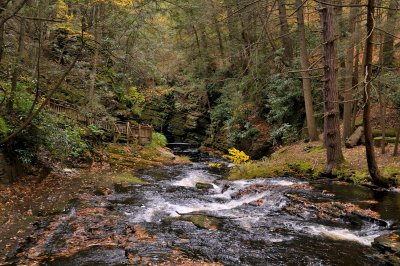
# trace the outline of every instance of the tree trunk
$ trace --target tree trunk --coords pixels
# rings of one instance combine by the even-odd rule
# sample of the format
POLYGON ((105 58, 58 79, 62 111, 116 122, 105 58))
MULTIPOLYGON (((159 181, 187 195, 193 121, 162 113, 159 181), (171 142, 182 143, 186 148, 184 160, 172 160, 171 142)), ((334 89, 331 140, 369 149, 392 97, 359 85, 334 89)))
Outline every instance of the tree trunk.
POLYGON ((345 143, 346 148, 351 148, 355 147, 359 143, 361 139, 364 134, 364 129, 361 125, 360 127, 358 127, 352 135, 348 138, 347 139, 345 143))
POLYGON ((92 69, 90 75, 90 83, 88 99, 89 103, 89 109, 94 112, 95 104, 95 96, 94 98, 95 93, 96 81, 98 64, 99 56, 100 45, 99 44, 100 40, 99 35, 100 34, 99 29, 99 21, 100 7, 96 5, 93 9, 93 18, 94 36, 95 48, 94 53, 92 57, 92 69))
POLYGON ((281 35, 282 44, 284 49, 283 58, 284 62, 289 65, 291 64, 293 57, 293 51, 292 40, 290 36, 289 25, 288 27, 287 17, 286 13, 285 0, 279 0, 278 2, 279 16, 281 35))
MULTIPOLYGON (((4 52, 4 47, 5 43, 4 42, 4 37, 5 25, 4 23, 0 25, 0 62, 2 61, 4 52)), ((5 9, 7 5, 8 4, 4 1, 1 1, 0 6, 1 10, 5 9)))
POLYGON ((218 39, 219 49, 221 57, 222 59, 224 56, 224 48, 222 36, 220 28, 219 23, 216 17, 214 17, 215 30, 217 34, 218 39))
MULTIPOLYGON (((352 85, 354 88, 356 95, 360 92, 359 88, 361 87, 359 83, 360 71, 359 72, 360 58, 360 45, 357 45, 355 49, 355 56, 354 69, 352 74, 353 76, 353 81, 352 85)), ((354 99, 353 103, 352 101, 353 108, 351 122, 351 128, 355 128, 356 126, 356 119, 359 109, 358 104, 359 106, 359 101, 358 99, 354 99)), ((354 34, 356 39, 356 43, 360 42, 359 41, 359 37, 358 36, 360 31, 359 28, 359 23, 357 23, 354 34)))
MULTIPOLYGON (((335 66, 336 66, 335 33, 333 19, 333 9, 331 5, 323 4, 321 10, 321 16, 323 27, 324 57, 324 88, 323 92, 324 106, 324 141, 327 153, 326 174, 335 174, 343 160, 343 156, 341 146, 341 141, 339 123, 340 123, 339 114, 338 96, 335 66)), ((332 2, 329 0, 328 3, 332 2)))
POLYGON ((305 71, 310 67, 306 43, 305 32, 304 19, 303 4, 301 0, 296 0, 297 15, 298 33, 299 38, 300 52, 301 66, 303 71, 301 72, 302 78, 304 99, 305 105, 307 125, 308 131, 308 135, 311 141, 316 141, 319 139, 318 136, 314 113, 311 82, 309 71, 305 71))
POLYGON ((365 75, 365 86, 363 95, 364 103, 363 117, 364 125, 365 144, 366 148, 366 154, 368 165, 369 172, 373 181, 375 185, 383 187, 388 187, 387 183, 383 180, 378 167, 375 157, 375 153, 374 149, 372 131, 370 115, 371 109, 370 101, 371 93, 372 71, 373 42, 374 18, 374 0, 368 0, 367 19, 367 36, 365 52, 364 56, 365 60, 364 71, 365 75))
MULTIPOLYGON (((379 103, 380 119, 380 123, 382 134, 382 140, 380 144, 381 152, 381 154, 385 154, 386 152, 385 148, 386 146, 386 109, 385 98, 382 94, 382 91, 379 90, 378 92, 379 96, 379 103)), ((380 88, 381 88, 385 85, 380 84, 380 88)))
POLYGON ((398 150, 400 135, 400 125, 397 129, 396 136, 395 145, 394 149, 393 156, 397 156, 398 154, 398 150))
POLYGON ((25 20, 21 18, 20 25, 20 30, 18 42, 17 59, 13 67, 13 70, 11 78, 11 88, 9 97, 7 101, 6 107, 8 112, 11 113, 13 109, 13 105, 15 98, 17 90, 18 80, 23 61, 23 49, 24 45, 25 27, 25 20))
MULTIPOLYGON (((355 23, 352 23, 355 21, 357 14, 357 8, 351 8, 349 18, 350 25, 349 32, 350 37, 349 38, 349 45, 347 49, 346 58, 346 64, 345 62, 346 67, 345 82, 343 96, 344 103, 343 118, 343 139, 346 140, 351 134, 353 130, 352 124, 353 102, 353 76, 354 54, 354 46, 356 42, 356 35, 354 34, 355 30, 355 23)), ((351 3, 358 4, 360 0, 355 0, 351 3)))
MULTIPOLYGON (((395 37, 391 35, 387 34, 385 34, 385 36, 383 46, 383 57, 384 65, 387 66, 391 66, 393 65, 394 57, 394 43, 395 37)), ((387 32, 392 34, 395 35, 394 29, 396 28, 397 19, 396 18, 396 13, 397 15, 396 9, 398 5, 398 0, 391 0, 389 6, 385 28, 387 32)))
POLYGON ((197 30, 194 24, 193 26, 192 26, 196 41, 197 48, 198 50, 199 56, 203 56, 202 55, 201 49, 200 42, 197 30))

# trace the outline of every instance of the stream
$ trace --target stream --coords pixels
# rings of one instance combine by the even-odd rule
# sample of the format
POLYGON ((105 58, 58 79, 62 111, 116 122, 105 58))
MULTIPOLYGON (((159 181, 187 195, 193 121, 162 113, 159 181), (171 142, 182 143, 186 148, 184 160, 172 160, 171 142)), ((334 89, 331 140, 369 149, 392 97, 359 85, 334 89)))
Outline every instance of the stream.
MULTIPOLYGON (((175 151, 190 154, 195 161, 191 164, 160 167, 135 171, 135 175, 146 181, 145 185, 116 186, 114 193, 98 196, 97 207, 106 208, 108 212, 101 212, 102 218, 96 219, 79 218, 79 211, 73 208, 62 218, 64 222, 53 221, 54 232, 49 236, 44 233, 52 224, 48 222, 39 226, 37 230, 47 237, 42 249, 40 265, 178 265, 182 263, 162 264, 171 260, 171 255, 178 250, 183 257, 208 262, 217 262, 223 265, 387 265, 371 245, 375 238, 398 229, 400 208, 400 193, 373 191, 363 187, 326 180, 304 180, 291 177, 234 181, 225 180, 227 168, 213 168, 208 165, 209 161, 218 162, 217 158, 200 156, 194 147, 180 148, 175 151), (86 235, 93 229, 101 239, 107 239, 111 231, 116 235, 128 235, 124 241, 120 240, 112 242, 118 244, 92 245, 86 240, 86 248, 66 256, 63 250, 74 241, 68 239, 68 235, 75 235, 78 230, 73 224, 74 219, 85 225, 86 235), (196 188, 197 183, 209 184, 209 188, 196 188), (100 228, 99 224, 108 219, 113 221, 100 228), (136 233, 131 237, 127 231, 136 233)), ((28 250, 37 243, 25 246, 25 253, 36 254, 28 250)))

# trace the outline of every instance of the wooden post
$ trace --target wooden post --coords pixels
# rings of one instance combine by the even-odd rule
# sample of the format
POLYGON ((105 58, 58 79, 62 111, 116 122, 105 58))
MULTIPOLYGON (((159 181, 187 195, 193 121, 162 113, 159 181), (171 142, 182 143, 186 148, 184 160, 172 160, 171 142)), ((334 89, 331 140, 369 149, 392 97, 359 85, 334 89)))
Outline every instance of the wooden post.
POLYGON ((138 128, 138 140, 139 144, 142 144, 142 138, 141 140, 142 133, 141 135, 142 128, 141 130, 141 126, 139 123, 138 128))

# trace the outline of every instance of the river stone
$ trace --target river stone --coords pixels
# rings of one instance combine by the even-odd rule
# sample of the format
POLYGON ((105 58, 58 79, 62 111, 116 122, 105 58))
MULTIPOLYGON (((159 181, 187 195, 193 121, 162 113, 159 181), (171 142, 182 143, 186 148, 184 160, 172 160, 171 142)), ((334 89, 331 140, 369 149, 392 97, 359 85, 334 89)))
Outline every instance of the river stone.
POLYGON ((197 184, 196 182, 196 187, 197 189, 208 190, 213 188, 213 185, 211 184, 198 182, 197 184))
POLYGON ((387 252, 393 253, 400 257, 400 231, 399 231, 386 235, 380 236, 374 239, 374 241, 372 244, 372 246, 383 252, 387 252))
POLYGON ((220 218, 204 214, 185 214, 177 218, 180 220, 187 221, 192 223, 199 228, 205 229, 212 230, 212 231, 221 229, 221 228, 223 224, 223 220, 220 218))

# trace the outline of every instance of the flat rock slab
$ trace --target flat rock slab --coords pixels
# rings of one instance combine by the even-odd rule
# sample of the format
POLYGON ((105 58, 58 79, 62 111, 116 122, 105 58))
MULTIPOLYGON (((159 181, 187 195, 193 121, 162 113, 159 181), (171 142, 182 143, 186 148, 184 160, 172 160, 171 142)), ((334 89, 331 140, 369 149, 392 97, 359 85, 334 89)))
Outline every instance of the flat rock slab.
POLYGON ((116 248, 112 249, 100 246, 97 246, 77 253, 72 256, 68 257, 64 257, 54 258, 50 261, 45 262, 45 265, 55 265, 59 266, 70 265, 75 265, 79 266, 88 265, 104 266, 113 265, 128 265, 128 260, 125 254, 125 250, 116 248))

